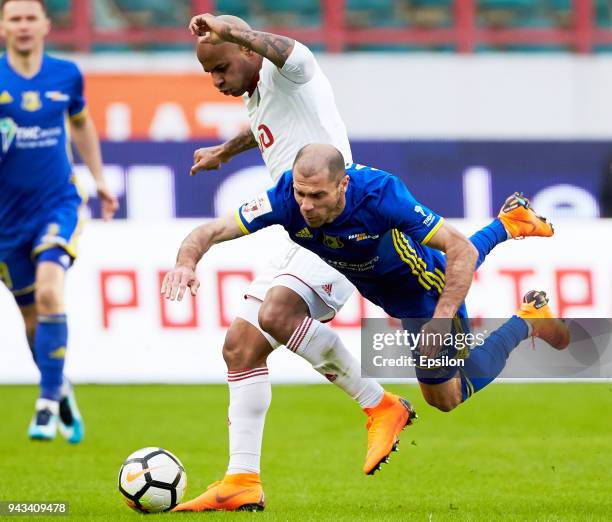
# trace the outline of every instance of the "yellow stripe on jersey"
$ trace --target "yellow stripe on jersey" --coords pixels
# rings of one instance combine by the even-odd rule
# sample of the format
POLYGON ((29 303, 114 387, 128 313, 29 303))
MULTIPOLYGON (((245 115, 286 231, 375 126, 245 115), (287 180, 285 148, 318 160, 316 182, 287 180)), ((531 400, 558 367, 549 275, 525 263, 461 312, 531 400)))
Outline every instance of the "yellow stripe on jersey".
POLYGON ((236 209, 235 214, 236 221, 241 230, 245 235, 249 235, 250 231, 245 227, 243 223, 238 209, 236 209))
POLYGON ((433 285, 440 294, 443 287, 433 273, 426 271, 427 266, 424 261, 414 253, 414 250, 406 248, 406 243, 402 239, 401 234, 398 230, 394 229, 392 231, 392 238, 396 251, 400 257, 400 259, 410 267, 412 273, 417 279, 420 285, 424 287, 426 290, 430 290, 433 285))
POLYGON ((88 115, 88 111, 87 107, 84 107, 81 111, 69 117, 71 122, 76 122, 85 119, 88 115))
POLYGON ((416 250, 412 246, 406 237, 403 233, 398 231, 399 233, 399 238, 401 242, 410 253, 412 257, 417 259, 417 261, 424 272, 424 276, 428 281, 432 285, 436 286, 440 293, 441 293, 445 285, 445 278, 439 276, 440 271, 439 270, 435 273, 427 270, 427 266, 425 262, 418 256, 416 250))
POLYGON ((403 234, 396 229, 392 229, 392 237, 395 248, 400 257, 411 269, 412 274, 416 276, 419 282, 426 290, 430 290, 432 286, 441 294, 444 287, 444 281, 439 278, 439 276, 427 270, 427 265, 416 253, 403 234))
POLYGON ((464 369, 460 367, 459 366, 459 370, 467 386, 467 398, 469 398, 475 393, 473 385, 465 373, 464 369))
POLYGON ((421 244, 426 245, 431 239, 441 226, 443 224, 444 220, 445 219, 441 218, 440 219, 436 225, 435 225, 421 242, 421 244))

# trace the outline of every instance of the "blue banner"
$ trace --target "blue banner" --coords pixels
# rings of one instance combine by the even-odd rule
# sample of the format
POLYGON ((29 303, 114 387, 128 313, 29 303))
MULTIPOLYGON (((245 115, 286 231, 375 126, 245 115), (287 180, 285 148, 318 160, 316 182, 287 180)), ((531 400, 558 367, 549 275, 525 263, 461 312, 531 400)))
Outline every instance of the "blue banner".
MULTIPOLYGON (((449 141, 367 142, 353 141, 354 161, 389 171, 402 179, 417 198, 443 216, 451 218, 480 217, 495 213, 507 196, 516 191, 521 191, 539 203, 538 210, 544 213, 542 207, 552 216, 595 217, 602 214, 601 195, 604 178, 612 159, 612 142, 557 142, 449 141)), ((174 143, 138 142, 104 142, 103 149, 105 164, 117 166, 124 174, 126 187, 130 187, 129 178, 134 167, 140 167, 140 174, 149 166, 165 166, 170 174, 174 194, 170 194, 174 217, 212 217, 225 208, 218 200, 222 188, 237 173, 263 164, 259 151, 255 149, 239 155, 216 171, 202 173, 195 177, 189 176, 194 149, 215 143, 187 142, 174 143)), ((125 192, 120 195, 123 208, 118 217, 130 216, 130 206, 136 199, 151 197, 156 201, 158 194, 132 194, 129 198, 125 192)), ((247 199, 259 183, 244 183, 249 178, 242 176, 241 182, 232 186, 238 200, 247 199)), ((90 204, 94 217, 100 213, 95 197, 90 204)))

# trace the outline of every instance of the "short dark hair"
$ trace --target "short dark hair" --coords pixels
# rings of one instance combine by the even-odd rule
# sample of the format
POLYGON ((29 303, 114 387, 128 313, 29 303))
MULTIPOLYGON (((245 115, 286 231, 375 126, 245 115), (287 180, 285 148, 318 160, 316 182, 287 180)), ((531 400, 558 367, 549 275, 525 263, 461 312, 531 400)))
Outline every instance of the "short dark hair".
MULTIPOLYGON (((324 166, 328 171, 329 179, 340 183, 345 175, 345 163, 342 155, 338 149, 330 145, 326 152, 326 156, 322 158, 318 158, 324 163, 324 166)), ((294 170, 304 155, 310 152, 310 148, 317 145, 310 144, 303 147, 299 150, 294 161, 293 166, 294 170)), ((312 169, 313 164, 310 164, 302 174, 306 177, 312 176, 316 171, 312 169)), ((321 168, 323 164, 319 163, 316 167, 321 168)))
MULTIPOLYGON (((45 0, 28 0, 30 1, 34 1, 40 4, 44 12, 47 13, 47 8, 45 0)), ((26 1, 24 0, 1 0, 0 9, 1 10, 3 10, 5 5, 12 1, 26 1)))

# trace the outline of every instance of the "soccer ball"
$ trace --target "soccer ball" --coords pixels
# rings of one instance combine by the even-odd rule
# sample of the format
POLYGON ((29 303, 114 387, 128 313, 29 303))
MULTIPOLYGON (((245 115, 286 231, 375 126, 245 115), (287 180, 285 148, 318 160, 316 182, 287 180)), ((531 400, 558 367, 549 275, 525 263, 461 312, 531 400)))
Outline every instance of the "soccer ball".
POLYGON ((182 500, 186 487, 186 474, 182 465, 176 456, 162 448, 148 447, 139 450, 131 454, 125 461, 121 467, 118 479, 119 490, 124 497, 127 504, 133 509, 141 512, 152 513, 167 511, 173 508, 182 500))

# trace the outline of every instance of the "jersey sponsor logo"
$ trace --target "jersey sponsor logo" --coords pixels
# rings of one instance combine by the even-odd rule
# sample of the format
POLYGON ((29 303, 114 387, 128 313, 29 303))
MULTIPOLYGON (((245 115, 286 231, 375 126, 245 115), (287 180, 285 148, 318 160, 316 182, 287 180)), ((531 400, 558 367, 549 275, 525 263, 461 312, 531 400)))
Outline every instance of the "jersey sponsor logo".
POLYGON ((34 112, 39 110, 42 108, 42 104, 39 91, 24 91, 22 94, 22 99, 21 108, 29 112, 34 112))
POLYGON ((326 283, 328 284, 323 284, 322 287, 323 291, 329 296, 331 296, 333 285, 333 283, 326 283))
POLYGON ((244 204, 241 209, 241 214, 247 223, 251 223, 254 219, 272 211, 272 207, 267 192, 264 192, 256 198, 247 203, 244 204))
POLYGON ((15 122, 10 118, 0 119, 0 132, 2 152, 5 154, 7 153, 10 146, 14 140, 17 133, 18 128, 15 122))
POLYGON ((260 124, 258 127, 258 140, 260 149, 262 152, 273 145, 275 141, 272 133, 268 127, 264 124, 260 124))
POLYGON ((348 236, 348 239, 357 241, 357 242, 369 239, 377 239, 380 237, 379 234, 370 234, 366 232, 359 232, 361 233, 352 234, 348 236))
POLYGON ((0 119, 0 136, 2 140, 1 144, 3 153, 7 152, 14 140, 16 148, 21 149, 28 149, 54 147, 58 145, 63 132, 63 128, 59 126, 44 129, 38 126, 32 127, 18 127, 11 118, 0 119))
POLYGON ((309 229, 305 227, 296 233, 295 232, 295 236, 299 238, 309 239, 313 238, 313 236, 309 229))
POLYGON ((331 248, 336 249, 340 249, 344 247, 344 243, 341 241, 339 237, 331 236, 328 235, 324 233, 323 236, 323 244, 328 247, 331 248))
POLYGON ((4 90, 0 95, 0 105, 12 103, 14 101, 12 97, 8 91, 4 90))
POLYGON ((324 261, 341 272, 344 270, 348 270, 358 272, 364 272, 368 271, 373 270, 381 257, 377 256, 363 263, 352 263, 345 261, 324 258, 324 261))
POLYGON ((431 212, 425 219, 423 222, 424 225, 427 226, 431 225, 435 219, 435 217, 431 212))
POLYGON ((60 91, 48 91, 45 93, 45 97, 53 101, 58 102, 65 102, 69 101, 70 98, 68 94, 63 93, 60 91))

